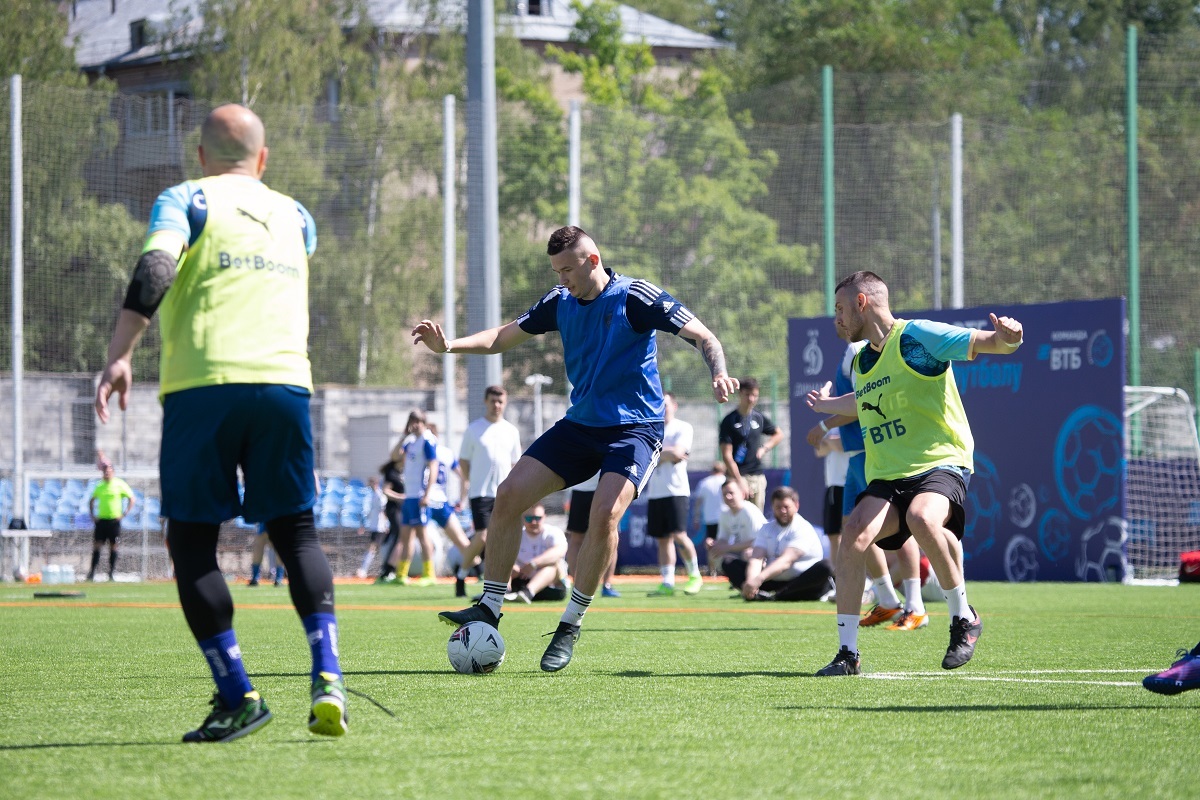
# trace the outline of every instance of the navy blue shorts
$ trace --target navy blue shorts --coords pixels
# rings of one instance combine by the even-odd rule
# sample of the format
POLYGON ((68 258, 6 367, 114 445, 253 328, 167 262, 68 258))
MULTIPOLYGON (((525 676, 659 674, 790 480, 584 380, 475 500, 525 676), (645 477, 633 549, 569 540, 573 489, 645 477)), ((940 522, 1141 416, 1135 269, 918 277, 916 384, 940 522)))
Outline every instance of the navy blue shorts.
POLYGON ((428 507, 428 514, 430 519, 441 528, 445 529, 450 519, 455 513, 454 505, 448 502, 442 504, 428 507))
POLYGON ((160 476, 162 492, 162 516, 180 521, 216 524, 239 516, 254 524, 309 510, 316 502, 309 390, 294 386, 263 384, 229 384, 194 388, 168 394, 163 398, 163 432, 160 456, 160 476), (237 468, 241 466, 245 484, 244 498, 239 501, 237 468))
POLYGON ((597 471, 619 473, 635 485, 635 496, 640 494, 657 463, 662 447, 664 423, 660 421, 605 427, 589 427, 563 418, 535 441, 525 452, 562 478, 566 486, 576 485, 592 477, 597 471))
POLYGON ((407 498, 403 501, 401 513, 401 522, 403 526, 420 527, 425 526, 429 521, 429 507, 421 504, 418 498, 407 498))

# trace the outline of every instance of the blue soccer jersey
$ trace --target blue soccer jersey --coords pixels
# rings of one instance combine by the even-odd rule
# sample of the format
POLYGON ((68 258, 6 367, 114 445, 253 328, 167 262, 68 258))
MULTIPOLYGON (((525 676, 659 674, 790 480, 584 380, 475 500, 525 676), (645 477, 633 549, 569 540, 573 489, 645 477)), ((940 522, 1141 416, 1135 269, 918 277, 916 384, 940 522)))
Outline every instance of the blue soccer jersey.
POLYGON ((607 270, 610 280, 599 296, 587 302, 573 298, 565 287, 556 286, 516 321, 524 332, 535 335, 557 330, 562 338, 567 377, 573 385, 571 403, 565 417, 587 427, 604 427, 664 420, 664 401, 657 364, 656 330, 676 334, 695 316, 669 294, 648 281, 632 279, 607 270))
MULTIPOLYGON (((834 383, 834 395, 842 395, 854 391, 852 371, 852 364, 854 356, 863 346, 862 342, 849 344, 835 374, 834 383)), ((857 421, 841 426, 840 430, 843 450, 848 453, 861 451, 865 448, 861 426, 857 421)))

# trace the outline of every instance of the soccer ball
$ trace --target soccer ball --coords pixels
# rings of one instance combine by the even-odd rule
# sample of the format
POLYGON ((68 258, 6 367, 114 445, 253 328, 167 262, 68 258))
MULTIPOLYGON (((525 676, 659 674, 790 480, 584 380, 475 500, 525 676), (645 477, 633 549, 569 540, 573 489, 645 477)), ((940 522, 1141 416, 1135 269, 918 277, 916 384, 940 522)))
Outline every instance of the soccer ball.
POLYGON ((447 644, 447 652, 450 663, 457 672, 465 674, 486 674, 495 671, 502 663, 505 653, 505 643, 498 630, 488 623, 480 621, 472 621, 458 628, 451 636, 447 644))

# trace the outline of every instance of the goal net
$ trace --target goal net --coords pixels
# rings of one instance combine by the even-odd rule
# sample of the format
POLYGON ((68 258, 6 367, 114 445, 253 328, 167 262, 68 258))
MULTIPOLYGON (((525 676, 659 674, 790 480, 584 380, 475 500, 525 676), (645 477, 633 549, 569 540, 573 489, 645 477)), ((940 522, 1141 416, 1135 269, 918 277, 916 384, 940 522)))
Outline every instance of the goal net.
POLYGON ((1127 489, 1128 557, 1136 578, 1164 578, 1177 576, 1181 552, 1200 549, 1200 441, 1197 436, 1196 409, 1187 394, 1178 388, 1127 386, 1125 390, 1125 453, 1127 465, 1127 489))

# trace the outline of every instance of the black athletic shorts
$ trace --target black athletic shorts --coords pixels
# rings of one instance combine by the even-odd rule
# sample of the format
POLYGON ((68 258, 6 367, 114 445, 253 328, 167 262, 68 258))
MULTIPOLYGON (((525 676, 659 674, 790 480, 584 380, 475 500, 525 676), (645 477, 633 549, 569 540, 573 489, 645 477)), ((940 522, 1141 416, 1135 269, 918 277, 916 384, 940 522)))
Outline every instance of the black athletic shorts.
POLYGON ((475 531, 485 530, 489 527, 491 515, 494 507, 495 497, 474 497, 469 500, 472 516, 472 522, 475 531))
POLYGON ((907 522, 907 511, 914 497, 922 493, 935 493, 947 497, 950 502, 950 519, 944 524, 961 541, 965 527, 965 514, 964 505, 970 472, 963 468, 953 467, 949 468, 939 467, 914 476, 890 481, 874 479, 859 497, 872 496, 886 500, 895 507, 899 517, 899 532, 874 542, 881 548, 887 550, 899 550, 911 535, 907 522))
POLYGON ((666 538, 677 532, 686 532, 689 502, 689 497, 683 496, 671 496, 662 498, 653 498, 648 501, 647 512, 647 535, 656 538, 666 538))
POLYGON ((719 524, 714 523, 704 525, 704 534, 705 538, 715 540, 717 536, 719 528, 719 524))
POLYGON ((570 509, 566 528, 566 532, 583 534, 587 532, 591 508, 595 491, 572 490, 570 500, 570 509))
POLYGON ((94 542, 109 542, 114 545, 119 538, 121 521, 118 519, 98 519, 95 521, 94 542))
POLYGON ((828 486, 825 491, 823 513, 823 522, 826 535, 840 535, 842 527, 843 515, 842 510, 844 491, 844 486, 828 486))

